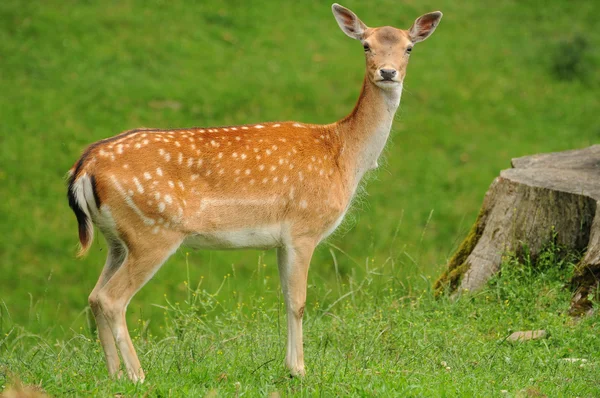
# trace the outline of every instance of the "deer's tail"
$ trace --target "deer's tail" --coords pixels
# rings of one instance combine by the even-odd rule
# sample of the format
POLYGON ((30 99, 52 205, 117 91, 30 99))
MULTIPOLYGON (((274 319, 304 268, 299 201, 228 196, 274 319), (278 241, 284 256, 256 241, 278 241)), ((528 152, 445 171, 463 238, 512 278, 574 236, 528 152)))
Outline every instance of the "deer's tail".
POLYGON ((81 173, 76 173, 73 169, 69 171, 67 183, 68 183, 68 190, 67 195, 70 208, 72 209, 77 219, 80 248, 76 257, 82 257, 87 253, 93 241, 94 232, 91 211, 95 211, 99 208, 98 197, 96 190, 96 182, 93 175, 89 175, 85 172, 81 173))

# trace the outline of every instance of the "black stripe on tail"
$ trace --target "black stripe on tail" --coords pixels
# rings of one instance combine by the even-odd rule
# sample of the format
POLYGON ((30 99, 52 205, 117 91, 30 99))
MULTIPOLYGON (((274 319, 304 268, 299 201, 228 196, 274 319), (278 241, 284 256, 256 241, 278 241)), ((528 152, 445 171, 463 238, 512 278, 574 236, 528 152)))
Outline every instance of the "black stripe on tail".
POLYGON ((96 208, 99 209, 101 205, 101 200, 98 193, 96 177, 93 175, 91 175, 90 180, 91 181, 92 191, 95 203, 96 208))
POLYGON ((67 194, 69 205, 76 217, 78 225, 79 240, 82 248, 86 248, 89 247, 90 242, 90 238, 87 225, 91 221, 83 210, 78 203, 75 196, 74 189, 74 185, 76 178, 75 172, 68 180, 68 190, 67 194))

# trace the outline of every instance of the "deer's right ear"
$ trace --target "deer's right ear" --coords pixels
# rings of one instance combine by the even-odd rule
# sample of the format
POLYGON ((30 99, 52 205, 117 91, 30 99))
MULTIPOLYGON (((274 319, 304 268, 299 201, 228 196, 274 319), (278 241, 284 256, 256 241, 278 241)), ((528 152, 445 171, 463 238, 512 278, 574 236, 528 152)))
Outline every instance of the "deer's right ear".
POLYGON ((364 33, 368 28, 352 11, 336 3, 332 4, 332 11, 337 22, 342 31, 348 36, 354 39, 362 40, 364 33))

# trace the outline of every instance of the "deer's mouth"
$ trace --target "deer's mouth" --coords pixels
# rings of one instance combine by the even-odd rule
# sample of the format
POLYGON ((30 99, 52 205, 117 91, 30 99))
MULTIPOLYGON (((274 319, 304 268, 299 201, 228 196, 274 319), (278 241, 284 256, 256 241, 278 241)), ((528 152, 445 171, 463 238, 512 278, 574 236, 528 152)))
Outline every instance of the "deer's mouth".
POLYGON ((377 86, 390 87, 402 84, 401 83, 400 81, 391 79, 380 79, 375 82, 377 86))
POLYGON ((402 88, 402 81, 395 80, 391 79, 380 79, 375 81, 374 82, 375 85, 382 90, 387 91, 394 91, 401 90, 402 88))

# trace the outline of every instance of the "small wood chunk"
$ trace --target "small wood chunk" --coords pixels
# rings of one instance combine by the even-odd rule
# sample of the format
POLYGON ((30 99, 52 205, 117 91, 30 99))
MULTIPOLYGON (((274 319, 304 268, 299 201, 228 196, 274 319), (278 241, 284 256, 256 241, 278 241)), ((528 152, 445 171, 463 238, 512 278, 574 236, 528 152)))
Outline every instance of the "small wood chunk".
POLYGON ((518 331, 511 334, 507 339, 509 341, 525 341, 545 338, 547 336, 547 332, 544 330, 534 330, 530 331, 518 331))
POLYGON ((562 358, 562 361, 567 362, 574 363, 578 362, 585 363, 587 362, 587 359, 583 358, 562 358))

